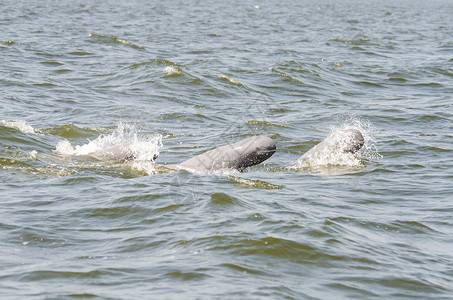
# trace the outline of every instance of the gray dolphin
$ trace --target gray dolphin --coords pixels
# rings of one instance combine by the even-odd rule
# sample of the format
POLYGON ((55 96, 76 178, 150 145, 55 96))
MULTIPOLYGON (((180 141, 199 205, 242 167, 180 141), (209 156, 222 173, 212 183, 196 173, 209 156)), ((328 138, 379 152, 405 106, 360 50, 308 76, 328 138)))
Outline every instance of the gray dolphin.
POLYGON ((300 157, 293 166, 301 163, 302 161, 314 159, 329 155, 332 155, 344 153, 355 153, 363 147, 364 143, 364 138, 362 134, 359 130, 350 128, 351 129, 338 130, 329 135, 325 140, 316 145, 300 157))
POLYGON ((123 143, 112 146, 90 153, 89 156, 93 157, 99 160, 105 161, 109 161, 120 162, 130 161, 136 158, 136 155, 133 150, 132 147, 133 144, 131 140, 123 143))
POLYGON ((254 136, 235 143, 222 146, 203 153, 179 164, 167 165, 165 167, 175 170, 184 170, 195 173, 210 173, 223 170, 235 170, 242 171, 246 168, 260 163, 266 160, 274 154, 276 150, 276 146, 274 142, 271 138, 264 136, 254 136))
MULTIPOLYGON (((118 144, 87 154, 90 156, 102 161, 119 162, 126 162, 131 161, 137 158, 137 152, 134 148, 134 144, 131 140, 123 143, 118 144)), ((154 161, 158 157, 157 153, 152 159, 154 161)))

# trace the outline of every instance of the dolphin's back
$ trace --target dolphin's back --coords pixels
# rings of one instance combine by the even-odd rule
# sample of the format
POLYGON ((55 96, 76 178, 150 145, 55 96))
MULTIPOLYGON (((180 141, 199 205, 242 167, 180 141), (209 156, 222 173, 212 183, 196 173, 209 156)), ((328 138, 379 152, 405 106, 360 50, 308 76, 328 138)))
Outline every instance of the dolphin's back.
POLYGON ((222 170, 233 169, 241 171, 247 167, 260 163, 274 154, 276 147, 274 141, 268 137, 262 136, 254 136, 235 143, 222 146, 210 150, 176 165, 167 165, 168 168, 175 169, 181 169, 192 172, 199 173, 207 173, 222 170))

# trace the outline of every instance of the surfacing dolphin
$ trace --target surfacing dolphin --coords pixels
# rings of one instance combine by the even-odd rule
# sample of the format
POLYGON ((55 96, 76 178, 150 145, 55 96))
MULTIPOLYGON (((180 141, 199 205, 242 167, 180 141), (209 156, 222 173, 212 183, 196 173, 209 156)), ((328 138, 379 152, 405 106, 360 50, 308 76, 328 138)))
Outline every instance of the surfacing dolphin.
MULTIPOLYGON (((221 146, 203 153, 179 164, 163 165, 165 167, 172 170, 183 170, 194 173, 206 174, 226 170, 233 170, 242 171, 246 168, 263 162, 274 154, 276 150, 276 146, 273 140, 268 137, 262 136, 254 136, 235 143, 221 146)), ((93 157, 99 160, 115 162, 125 162, 134 160, 137 156, 133 148, 133 142, 126 142, 90 153, 89 156, 93 157)), ((153 159, 154 161, 157 157, 157 154, 153 159)))
POLYGON ((350 128, 351 129, 344 129, 338 130, 329 135, 328 137, 305 153, 297 160, 293 166, 301 165, 305 161, 311 161, 328 157, 336 157, 344 153, 355 153, 363 147, 364 143, 364 138, 362 134, 359 130, 350 128))
POLYGON ((276 150, 276 146, 274 142, 271 138, 264 136, 254 136, 235 143, 222 146, 216 148, 203 153, 179 164, 169 165, 164 166, 173 170, 184 170, 189 172, 205 174, 225 170, 233 170, 242 171, 246 168, 260 163, 266 160, 274 154, 276 150))
POLYGON ((133 145, 132 141, 128 141, 123 143, 112 146, 90 153, 89 156, 93 157, 99 160, 105 161, 124 162, 131 161, 136 158, 136 154, 133 149, 133 145))

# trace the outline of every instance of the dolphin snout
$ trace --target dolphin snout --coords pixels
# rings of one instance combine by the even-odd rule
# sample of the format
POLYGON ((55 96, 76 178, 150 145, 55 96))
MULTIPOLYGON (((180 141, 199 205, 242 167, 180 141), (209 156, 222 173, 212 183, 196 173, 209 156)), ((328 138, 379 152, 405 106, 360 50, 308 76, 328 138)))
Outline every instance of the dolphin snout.
POLYGON ((266 159, 272 156, 276 151, 276 145, 274 141, 271 138, 263 136, 258 136, 256 142, 257 146, 257 150, 256 154, 258 157, 266 159))
POLYGON ((349 129, 344 132, 344 133, 347 138, 347 146, 345 150, 346 152, 350 152, 354 153, 361 149, 363 147, 364 143, 364 138, 362 134, 359 130, 355 129, 349 129))

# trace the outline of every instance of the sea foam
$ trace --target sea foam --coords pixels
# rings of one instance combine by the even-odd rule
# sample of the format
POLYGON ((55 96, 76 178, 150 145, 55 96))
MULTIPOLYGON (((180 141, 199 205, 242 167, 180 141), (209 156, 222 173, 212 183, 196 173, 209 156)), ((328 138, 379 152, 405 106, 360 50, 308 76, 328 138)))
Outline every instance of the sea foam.
POLYGON ((155 134, 151 136, 139 136, 134 126, 121 123, 119 123, 117 128, 113 132, 106 134, 102 134, 95 139, 85 144, 73 146, 68 140, 59 141, 54 152, 63 155, 89 156, 94 153, 118 144, 129 142, 131 150, 134 155, 136 161, 151 161, 160 154, 158 153, 162 147, 162 136, 159 134, 155 134))
POLYGON ((8 121, 2 120, 0 123, 1 124, 8 127, 17 129, 18 130, 24 133, 35 134, 39 134, 39 130, 38 130, 34 128, 25 121, 23 120, 14 120, 8 121))

